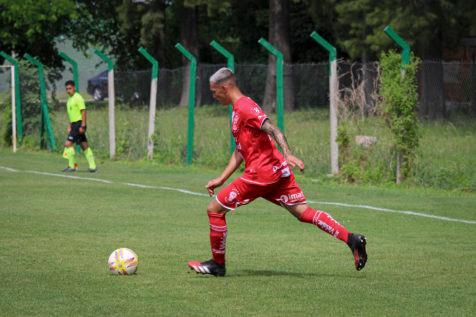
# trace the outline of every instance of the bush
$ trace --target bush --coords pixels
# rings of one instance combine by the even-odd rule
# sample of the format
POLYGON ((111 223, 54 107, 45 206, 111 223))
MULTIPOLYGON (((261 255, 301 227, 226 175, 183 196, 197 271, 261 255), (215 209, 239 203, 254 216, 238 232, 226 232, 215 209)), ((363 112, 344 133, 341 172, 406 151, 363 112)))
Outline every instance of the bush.
POLYGON ((401 67, 401 56, 394 51, 386 52, 382 53, 380 59, 380 67, 381 71, 380 82, 380 90, 381 100, 379 107, 393 136, 393 142, 392 146, 395 152, 396 164, 396 182, 398 183, 411 172, 413 165, 419 138, 418 129, 418 120, 416 111, 418 98, 417 94, 416 79, 416 73, 419 60, 412 54, 410 64, 401 67))
POLYGON ((2 123, 0 126, 1 130, 0 131, 2 146, 6 147, 11 145, 12 143, 12 127, 11 108, 11 104, 9 103, 5 103, 4 105, 0 104, 0 107, 4 108, 0 110, 1 113, 2 111, 2 123))

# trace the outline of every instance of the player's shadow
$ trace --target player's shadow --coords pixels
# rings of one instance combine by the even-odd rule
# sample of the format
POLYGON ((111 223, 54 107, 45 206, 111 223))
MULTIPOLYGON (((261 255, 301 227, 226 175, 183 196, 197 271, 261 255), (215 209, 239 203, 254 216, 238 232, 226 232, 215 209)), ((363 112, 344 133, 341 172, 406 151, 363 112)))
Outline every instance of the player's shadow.
POLYGON ((284 276, 301 278, 316 277, 320 275, 317 273, 305 273, 299 272, 272 270, 241 270, 237 272, 235 272, 231 275, 229 276, 239 276, 241 277, 246 276, 269 277, 284 276))
POLYGON ((239 270, 241 271, 236 271, 226 276, 229 277, 247 277, 245 276, 254 277, 287 277, 304 278, 329 277, 364 278, 364 275, 358 274, 360 275, 349 275, 348 273, 344 272, 337 274, 321 273, 317 272, 313 273, 308 273, 287 271, 261 270, 239 270))

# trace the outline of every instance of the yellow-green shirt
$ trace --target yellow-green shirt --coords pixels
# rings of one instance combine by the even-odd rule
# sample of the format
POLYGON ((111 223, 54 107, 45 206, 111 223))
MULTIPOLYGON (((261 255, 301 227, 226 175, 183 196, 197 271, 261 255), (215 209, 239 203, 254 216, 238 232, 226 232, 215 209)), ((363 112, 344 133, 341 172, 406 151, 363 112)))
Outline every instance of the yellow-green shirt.
POLYGON ((67 103, 67 109, 68 115, 70 122, 76 122, 82 120, 82 116, 81 111, 86 109, 84 100, 82 96, 77 92, 75 92, 73 96, 69 96, 67 103))

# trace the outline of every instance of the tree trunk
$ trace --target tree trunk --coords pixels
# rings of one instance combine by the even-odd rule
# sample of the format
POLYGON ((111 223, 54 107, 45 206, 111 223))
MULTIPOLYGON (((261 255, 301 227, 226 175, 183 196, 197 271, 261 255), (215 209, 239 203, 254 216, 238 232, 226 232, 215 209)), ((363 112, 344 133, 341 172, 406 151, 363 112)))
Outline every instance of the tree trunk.
MULTIPOLYGON (((181 21, 182 21, 180 34, 181 38, 181 42, 184 47, 196 57, 198 62, 199 56, 199 47, 197 29, 197 6, 188 6, 184 5, 181 9, 181 21)), ((182 77, 182 91, 179 106, 187 106, 189 97, 190 69, 190 61, 184 57, 182 57, 183 64, 185 65, 182 77)), ((201 99, 201 90, 196 90, 196 104, 198 104, 201 99)), ((199 88, 199 81, 197 80, 197 85, 199 88)), ((198 73, 198 65, 197 67, 197 75, 198 73)))
MULTIPOLYGON (((166 22, 165 17, 166 17, 165 13, 166 7, 164 1, 153 1, 151 11, 153 12, 153 16, 158 18, 160 22, 159 23, 159 28, 156 35, 156 39, 153 52, 159 62, 159 65, 163 65, 166 64, 165 52, 164 47, 166 42, 165 39, 165 28, 166 22)), ((147 30, 143 30, 143 32, 147 32, 147 30)))
MULTIPOLYGON (((269 0, 269 32, 268 39, 270 43, 280 51, 282 52, 284 59, 284 107, 285 111, 292 111, 295 107, 295 101, 293 75, 291 63, 292 63, 289 35, 289 0, 269 0)), ((263 105, 266 111, 275 110, 276 106, 276 58, 270 54, 268 60, 267 75, 263 105)))

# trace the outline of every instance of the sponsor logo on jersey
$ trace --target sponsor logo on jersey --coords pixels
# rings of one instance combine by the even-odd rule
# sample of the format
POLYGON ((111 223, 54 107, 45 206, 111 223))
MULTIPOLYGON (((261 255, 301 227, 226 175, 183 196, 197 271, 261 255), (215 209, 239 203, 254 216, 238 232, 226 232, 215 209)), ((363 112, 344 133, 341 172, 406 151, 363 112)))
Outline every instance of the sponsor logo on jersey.
POLYGON ((280 197, 280 201, 284 203, 287 203, 288 201, 289 200, 287 195, 283 195, 280 197))
POLYGON ((304 198, 304 195, 302 191, 301 192, 288 194, 289 195, 281 195, 279 199, 282 203, 287 204, 288 202, 292 203, 299 202, 304 198))
POLYGON ((234 201, 238 195, 238 193, 234 190, 232 190, 229 194, 227 198, 227 201, 230 203, 234 202, 234 201))

